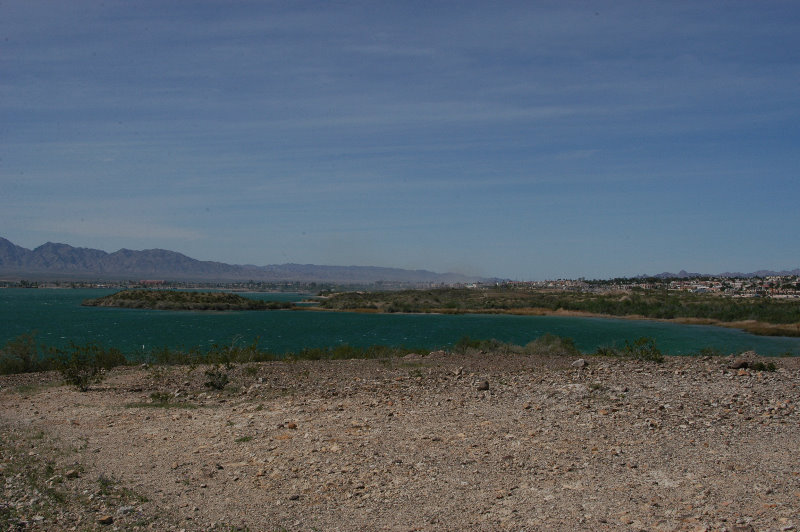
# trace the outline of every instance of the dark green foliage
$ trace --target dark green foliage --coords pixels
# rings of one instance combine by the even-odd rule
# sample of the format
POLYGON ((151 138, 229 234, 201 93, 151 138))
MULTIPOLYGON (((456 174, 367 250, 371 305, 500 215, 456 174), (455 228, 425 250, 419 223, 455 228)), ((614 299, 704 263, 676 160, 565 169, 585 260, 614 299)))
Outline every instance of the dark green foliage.
POLYGON ((219 365, 213 367, 206 370, 205 374, 208 379, 205 383, 205 386, 217 390, 224 390, 230 381, 228 373, 226 369, 219 365))
POLYGON ((172 395, 166 392, 154 392, 149 395, 154 404, 162 405, 167 405, 172 400, 172 395))
POLYGON ((52 366, 52 361, 48 359, 43 359, 43 347, 36 341, 36 332, 31 332, 19 336, 7 342, 0 350, 0 374, 4 374, 25 373, 49 370, 52 366))
POLYGON ((647 337, 642 337, 630 343, 626 340, 622 355, 629 358, 640 360, 656 362, 660 363, 664 361, 663 355, 656 345, 655 339, 647 337))
POLYGON ((148 357, 148 361, 153 364, 162 365, 187 365, 192 363, 194 359, 192 353, 187 353, 181 350, 172 349, 167 347, 160 347, 152 350, 148 357))
POLYGON ((719 350, 711 347, 707 347, 700 350, 696 353, 696 356, 707 356, 716 357, 725 356, 725 354, 719 350))
MULTIPOLYGON (((796 302, 765 298, 734 298, 711 295, 661 290, 639 290, 626 293, 602 293, 539 289, 526 289, 501 286, 481 289, 451 288, 386 292, 350 292, 334 294, 320 303, 320 307, 337 310, 374 309, 386 312, 435 312, 448 313, 509 311, 524 313, 539 309, 549 311, 564 310, 616 316, 637 315, 657 319, 690 318, 711 319, 727 322, 753 320, 775 324, 790 324, 800 322, 800 306, 796 302)), ((785 331, 771 334, 791 334, 785 331)), ((769 334, 768 329, 759 334, 769 334)))
POLYGON ((105 357, 101 356, 102 348, 92 343, 82 346, 72 343, 68 352, 60 351, 58 355, 58 368, 67 383, 76 387, 83 392, 88 391, 91 385, 101 381, 106 368, 101 366, 101 362, 105 357))
POLYGON ((758 361, 749 365, 750 369, 757 371, 763 371, 772 372, 776 371, 777 367, 774 362, 770 362, 766 363, 758 361))
POLYGON ((524 352, 527 354, 544 354, 557 355, 574 356, 580 354, 580 352, 574 343, 574 339, 567 337, 561 337, 548 333, 525 345, 524 352))
POLYGON ((641 337, 633 342, 625 341, 625 346, 621 349, 613 347, 598 347, 594 354, 598 356, 609 356, 655 362, 660 363, 664 361, 664 357, 660 350, 657 348, 655 339, 648 337, 641 337))
POLYGON ((478 350, 481 348, 481 340, 473 339, 467 335, 459 339, 453 346, 453 350, 458 353, 466 353, 469 349, 478 350))
POLYGON ((521 347, 495 339, 483 340, 473 339, 467 335, 463 337, 454 344, 453 351, 460 354, 466 354, 472 351, 488 352, 500 354, 518 353, 522 351, 521 347))

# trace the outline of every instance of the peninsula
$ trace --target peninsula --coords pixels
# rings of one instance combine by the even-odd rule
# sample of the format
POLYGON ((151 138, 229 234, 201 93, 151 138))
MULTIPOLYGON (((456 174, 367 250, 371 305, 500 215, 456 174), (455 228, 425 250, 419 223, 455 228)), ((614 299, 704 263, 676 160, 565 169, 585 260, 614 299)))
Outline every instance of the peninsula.
POLYGON ((768 336, 800 336, 800 306, 797 299, 781 299, 769 297, 741 298, 693 292, 651 289, 615 290, 583 290, 556 288, 543 288, 506 284, 499 285, 423 290, 352 292, 330 294, 320 302, 320 307, 329 310, 375 313, 507 314, 530 315, 560 315, 664 320, 690 324, 714 325, 741 329, 754 334, 768 336))
POLYGON ((83 306, 113 307, 162 310, 221 311, 270 310, 289 309, 293 306, 290 302, 282 301, 266 301, 249 299, 239 295, 223 292, 198 292, 167 290, 124 290, 104 297, 93 299, 88 299, 82 302, 83 306))

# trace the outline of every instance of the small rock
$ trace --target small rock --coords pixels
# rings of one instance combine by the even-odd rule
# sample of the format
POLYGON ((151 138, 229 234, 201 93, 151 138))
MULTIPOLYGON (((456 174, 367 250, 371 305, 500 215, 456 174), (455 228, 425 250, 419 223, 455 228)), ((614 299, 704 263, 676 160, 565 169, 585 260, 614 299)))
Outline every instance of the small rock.
POLYGON ((117 509, 117 513, 120 514, 129 514, 134 512, 136 507, 132 506, 122 506, 117 509))
POLYGON ((289 422, 287 425, 287 428, 292 430, 297 429, 297 424, 293 422, 289 422))
POLYGON ((730 369, 744 369, 748 368, 749 364, 748 361, 741 359, 737 359, 733 361, 728 365, 729 370, 730 369))
POLYGON ((489 381, 484 379, 477 382, 476 386, 477 390, 482 391, 489 390, 489 381))
POLYGON ((102 525, 109 525, 113 524, 114 520, 112 516, 108 515, 103 515, 97 519, 97 522, 102 525))
POLYGON ((294 501, 299 500, 300 496, 297 494, 293 494, 289 496, 289 500, 294 501))
POLYGON ((589 365, 588 364, 585 359, 580 358, 582 359, 575 360, 571 365, 573 367, 579 368, 584 368, 589 365))
POLYGON ((67 471, 66 472, 64 476, 68 479, 73 479, 81 477, 79 471, 72 469, 67 471))

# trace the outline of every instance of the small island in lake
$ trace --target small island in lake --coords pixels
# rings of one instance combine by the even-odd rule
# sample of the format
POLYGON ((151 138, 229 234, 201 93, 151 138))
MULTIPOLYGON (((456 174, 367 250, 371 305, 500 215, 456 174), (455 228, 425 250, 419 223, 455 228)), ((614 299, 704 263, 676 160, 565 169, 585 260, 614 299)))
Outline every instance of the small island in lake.
POLYGON ((99 298, 82 301, 82 306, 92 306, 168 310, 217 311, 256 310, 272 310, 289 309, 293 307, 292 303, 287 301, 266 301, 249 299, 239 295, 222 292, 196 292, 169 290, 125 290, 99 298))

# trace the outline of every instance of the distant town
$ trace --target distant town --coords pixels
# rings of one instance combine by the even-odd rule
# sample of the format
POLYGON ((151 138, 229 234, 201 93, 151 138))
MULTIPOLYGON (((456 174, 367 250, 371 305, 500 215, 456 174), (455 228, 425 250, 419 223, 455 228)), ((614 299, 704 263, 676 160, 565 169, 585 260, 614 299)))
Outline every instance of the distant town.
POLYGON ((506 284, 519 288, 542 289, 558 289, 568 291, 593 292, 653 290, 662 290, 714 294, 735 297, 766 297, 791 299, 800 298, 800 276, 796 275, 786 276, 744 277, 745 278, 708 276, 689 278, 661 278, 657 277, 635 278, 619 278, 608 280, 563 279, 531 282, 510 282, 506 284))
POLYGON ((271 292, 323 293, 358 290, 399 290, 413 288, 425 289, 450 287, 473 288, 504 287, 523 290, 555 290, 596 293, 659 290, 711 294, 741 298, 751 298, 766 297, 778 299, 800 299, 800 275, 776 275, 761 277, 737 277, 707 276, 684 278, 641 277, 631 278, 617 278, 608 280, 564 279, 537 281, 516 281, 498 280, 469 283, 420 283, 380 282, 365 284, 349 284, 306 282, 274 282, 252 281, 222 282, 182 282, 162 280, 92 281, 43 280, 33 281, 0 280, 0 287, 43 288, 116 288, 121 289, 142 288, 165 289, 208 289, 238 291, 271 292))

